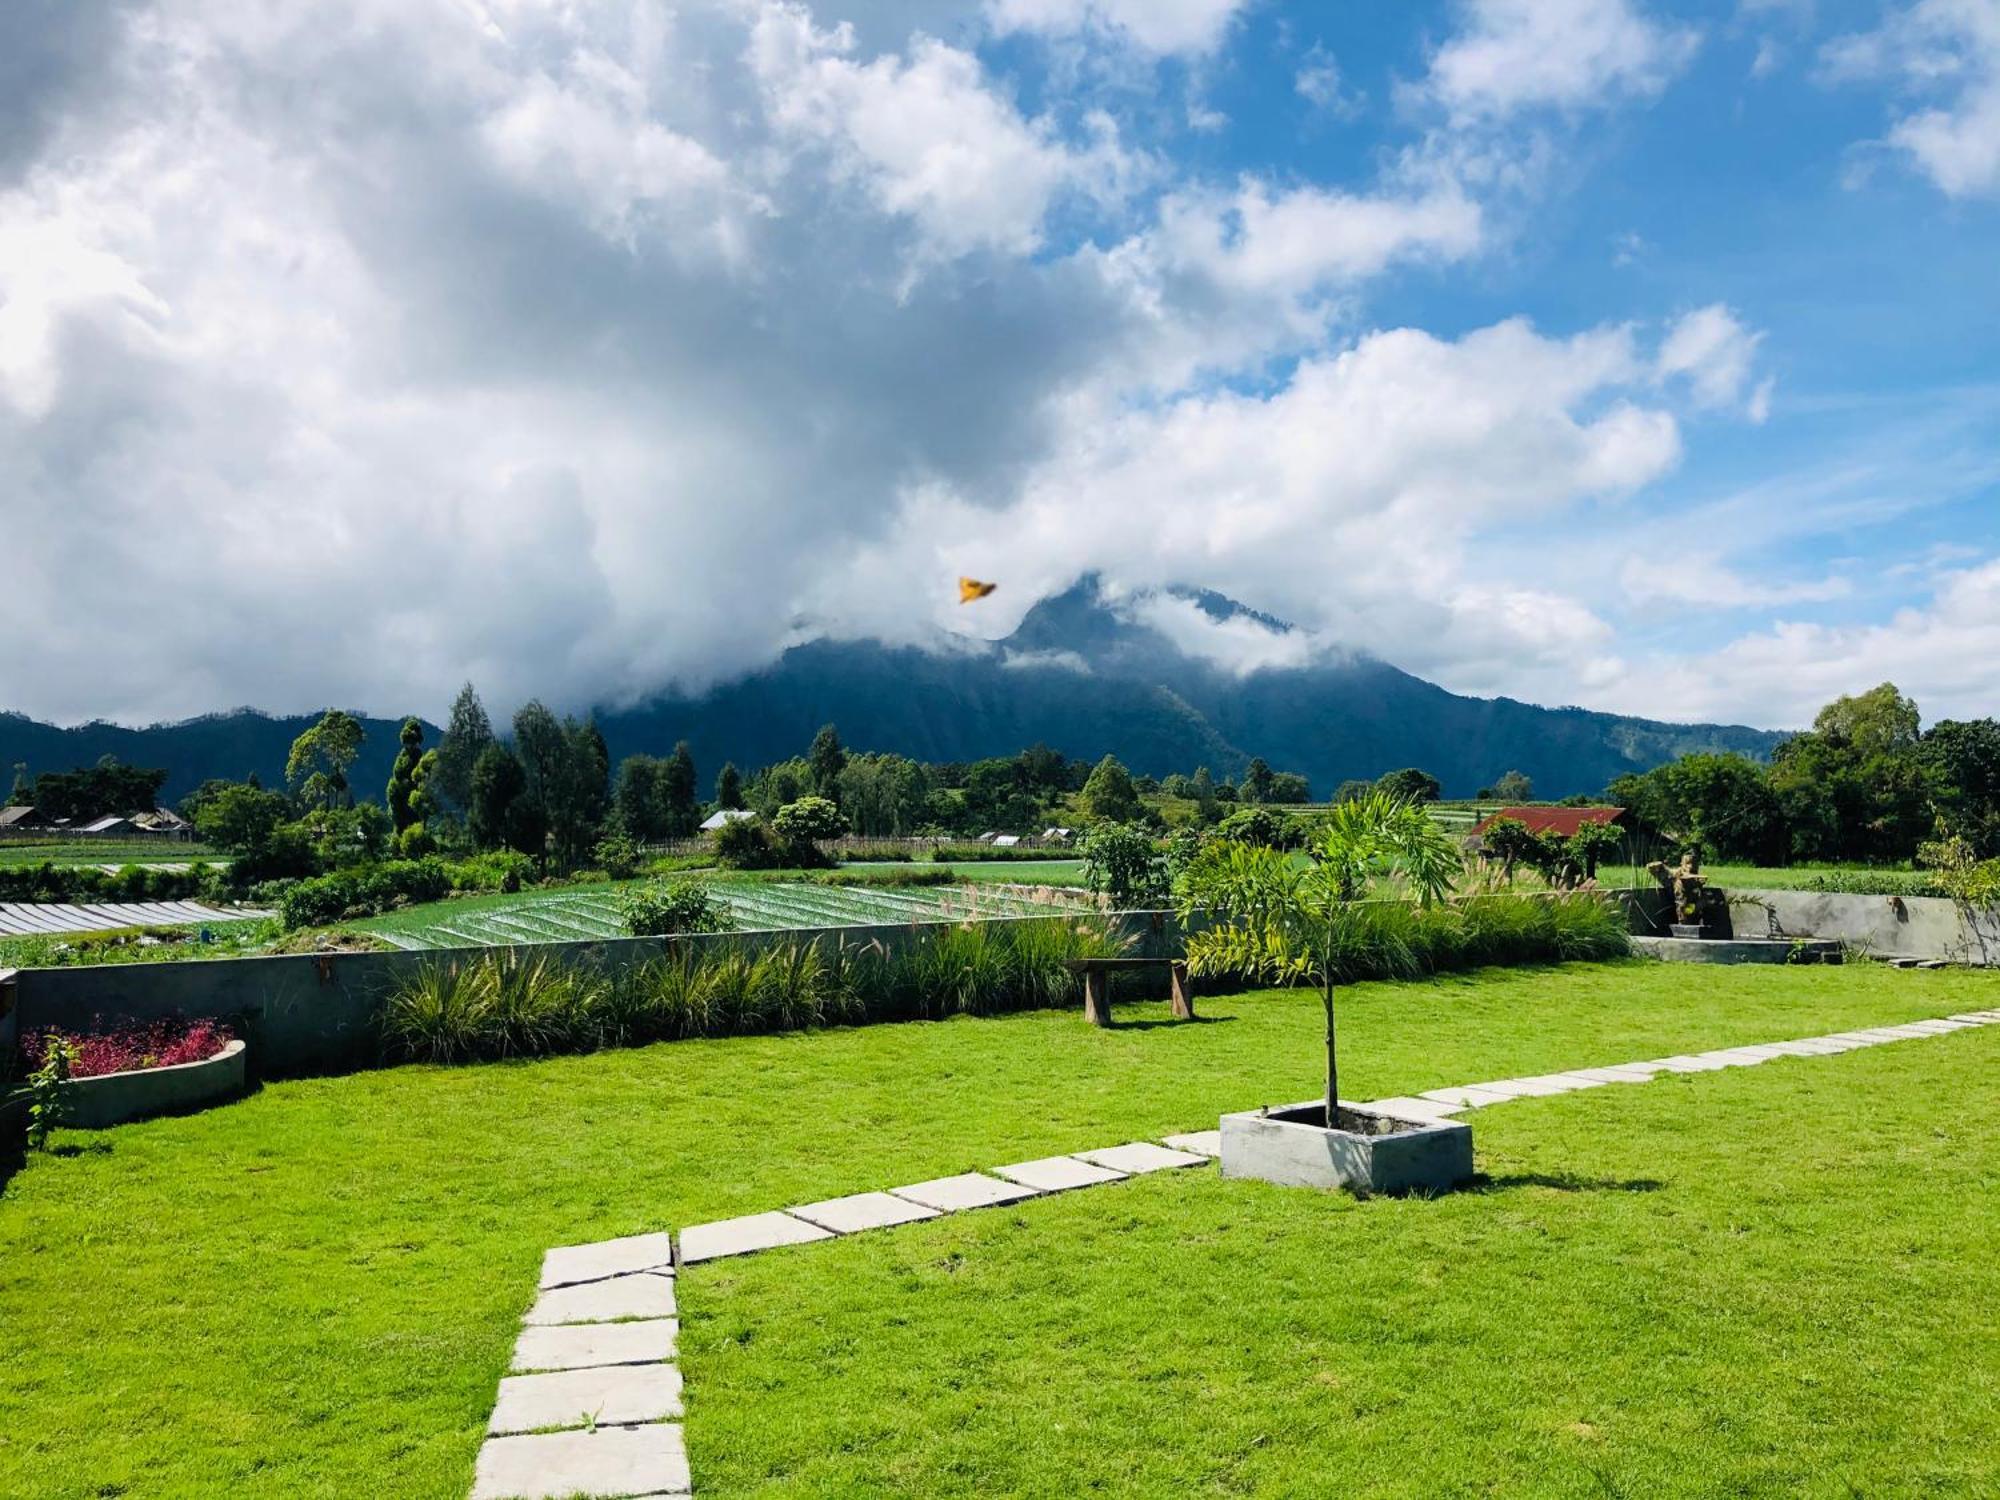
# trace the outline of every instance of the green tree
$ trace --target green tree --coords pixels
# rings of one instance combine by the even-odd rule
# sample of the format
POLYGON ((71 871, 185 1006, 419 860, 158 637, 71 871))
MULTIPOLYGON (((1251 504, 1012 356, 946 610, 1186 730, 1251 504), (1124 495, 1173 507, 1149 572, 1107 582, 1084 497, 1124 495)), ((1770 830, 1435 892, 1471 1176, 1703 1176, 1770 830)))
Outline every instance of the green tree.
POLYGON ((1436 777, 1418 768, 1413 767, 1390 772, 1380 777, 1373 788, 1393 800, 1426 802, 1439 800, 1442 793, 1441 785, 1436 777))
POLYGON ((1321 991, 1325 1024, 1326 1126, 1333 1130, 1339 1123, 1334 951, 1350 907, 1378 885, 1400 887, 1427 907, 1451 894, 1463 866, 1457 843, 1414 801, 1377 793, 1334 807, 1307 846, 1310 863, 1302 870, 1277 850, 1223 842, 1198 857, 1183 885, 1182 916, 1192 927, 1199 915, 1211 924, 1189 932, 1185 948, 1191 973, 1262 972, 1315 980, 1321 991))
POLYGON ((1218 800, 1212 775, 1206 766, 1200 766, 1190 781, 1189 795, 1196 804, 1198 820, 1205 825, 1215 822, 1219 814, 1218 800))
POLYGON ((508 747, 493 741, 482 750, 474 763, 466 806, 468 829, 476 846, 481 849, 514 848, 539 860, 545 853, 539 842, 521 835, 533 833, 522 813, 527 789, 526 771, 519 757, 508 747))
POLYGON ((1114 756, 1107 754, 1093 769, 1081 793, 1083 809, 1088 816, 1099 822, 1123 823, 1136 821, 1142 816, 1143 808, 1128 771, 1114 756))
POLYGON ((657 840, 666 836, 666 827, 660 789, 663 762, 651 755, 635 754, 620 762, 613 802, 616 819, 631 838, 643 842, 657 840))
POLYGON ((660 788, 664 824, 670 837, 682 838, 694 835, 700 822, 696 768, 688 741, 681 740, 662 769, 660 788))
POLYGON ((1518 770, 1509 770, 1497 779, 1491 788, 1493 799, 1510 804, 1521 804, 1532 800, 1533 788, 1531 779, 1518 770))
POLYGON ((1287 805, 1302 804, 1310 801, 1310 785, 1308 779, 1302 774, 1290 772, 1278 772, 1273 775, 1267 800, 1274 805, 1287 805))
POLYGON ((1263 804, 1271 801, 1273 773, 1268 764, 1259 756, 1251 760, 1245 772, 1242 784, 1242 801, 1253 804, 1263 804))
POLYGON ((1107 822, 1094 826, 1083 840, 1084 880, 1090 890, 1105 897, 1114 910, 1131 910, 1152 907, 1167 899, 1169 888, 1168 867, 1163 849, 1148 830, 1131 824, 1107 822))
POLYGON ((394 832, 399 836, 413 824, 421 821, 421 809, 413 805, 418 794, 418 767, 423 758, 423 726, 416 717, 405 719, 399 733, 399 748, 386 789, 385 799, 394 832))
POLYGON ((834 725, 829 723, 821 728, 814 737, 807 757, 811 770, 813 787, 820 797, 837 801, 839 777, 847 762, 846 754, 834 725))
POLYGON ((804 868, 810 868, 829 862, 818 846, 823 842, 837 838, 847 831, 846 821, 838 806, 829 799, 808 794, 782 807, 771 821, 771 828, 784 848, 785 863, 804 868))
POLYGON ((462 686, 453 704, 445 731, 438 745, 438 767, 433 788, 444 804, 459 811, 470 810, 473 768, 481 753, 494 742, 494 734, 486 712, 473 685, 469 681, 462 686))
POLYGON ((292 814, 288 800, 282 795, 238 783, 220 784, 202 800, 191 820, 203 841, 226 853, 248 855, 262 851, 292 814))
POLYGON ((715 788, 715 797, 719 808, 727 810, 741 810, 744 806, 744 795, 741 775, 733 762, 726 762, 718 773, 715 788))
POLYGON ((297 737, 290 748, 286 770, 287 783, 305 805, 329 811, 354 803, 347 774, 358 756, 365 732, 357 719, 343 710, 329 709, 315 725, 297 737))
POLYGON ((1921 758, 1930 774, 1939 811, 1952 833, 1968 842, 1976 858, 1984 860, 2000 856, 2000 723, 1989 717, 1970 721, 1939 721, 1922 737, 1921 758))

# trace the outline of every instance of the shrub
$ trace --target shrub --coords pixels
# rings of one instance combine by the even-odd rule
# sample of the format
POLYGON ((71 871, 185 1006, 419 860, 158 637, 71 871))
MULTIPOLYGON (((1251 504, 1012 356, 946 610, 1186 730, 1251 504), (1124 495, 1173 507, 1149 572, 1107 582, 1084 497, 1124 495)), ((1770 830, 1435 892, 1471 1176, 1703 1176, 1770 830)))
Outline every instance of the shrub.
POLYGON ((530 856, 511 850, 497 850, 479 854, 454 862, 447 867, 453 889, 464 891, 496 891, 506 893, 516 892, 535 877, 535 864, 530 856))
POLYGON ((93 866, 44 864, 0 869, 0 902, 67 902, 184 900, 202 895, 210 890, 216 872, 207 864, 197 864, 186 870, 157 869, 130 864, 110 873, 93 866))
POLYGON ((641 858, 639 850, 630 837, 622 832, 612 832, 601 838, 594 848, 594 857, 598 866, 612 880, 628 880, 637 873, 641 858))
POLYGON ((415 861, 390 861, 352 868, 297 882, 280 896, 279 911, 287 930, 380 914, 397 906, 440 900, 451 890, 451 875, 442 861, 432 858, 415 861))
POLYGON ((1131 909, 1163 902, 1168 894, 1167 864, 1157 841, 1148 830, 1128 824, 1106 823, 1093 828, 1084 842, 1084 881, 1090 890, 1106 897, 1114 909, 1131 909))
POLYGON ((714 844, 717 862, 732 868, 747 870, 778 868, 785 864, 786 849, 783 843, 760 817, 732 820, 715 831, 714 844))
POLYGON ((701 881, 683 878, 631 888, 621 895, 618 906, 622 922, 634 936, 660 936, 689 933, 708 933, 733 929, 735 921, 728 907, 717 899, 711 887, 701 881))

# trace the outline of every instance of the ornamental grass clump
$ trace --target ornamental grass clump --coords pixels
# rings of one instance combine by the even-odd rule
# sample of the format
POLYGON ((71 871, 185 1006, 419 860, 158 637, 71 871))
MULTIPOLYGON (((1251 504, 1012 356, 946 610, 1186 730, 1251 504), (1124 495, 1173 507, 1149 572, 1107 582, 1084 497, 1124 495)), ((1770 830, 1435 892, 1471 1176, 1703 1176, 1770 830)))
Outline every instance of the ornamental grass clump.
POLYGON ((1076 958, 1114 955, 1121 947, 1095 922, 1055 918, 937 927, 892 952, 879 943, 851 944, 826 936, 756 945, 732 940, 684 944, 614 973, 549 957, 521 960, 505 953, 462 956, 425 965, 389 995, 381 1018, 384 1049, 392 1058, 448 1064, 694 1038, 755 1034, 865 1023, 980 1015, 1074 1003, 1080 982, 1066 965, 1076 958))

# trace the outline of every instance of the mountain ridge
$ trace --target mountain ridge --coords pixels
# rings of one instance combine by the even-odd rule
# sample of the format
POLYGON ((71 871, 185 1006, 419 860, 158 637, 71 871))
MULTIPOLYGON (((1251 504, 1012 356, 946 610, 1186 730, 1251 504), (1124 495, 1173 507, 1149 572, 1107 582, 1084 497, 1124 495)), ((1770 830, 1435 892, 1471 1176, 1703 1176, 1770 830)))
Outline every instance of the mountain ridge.
MULTIPOLYGON (((1191 604, 1208 622, 1306 646, 1290 624, 1208 590, 1180 586, 1113 599, 1088 575, 1070 589, 1035 603, 1011 635, 993 642, 959 640, 949 652, 864 640, 819 639, 793 646, 767 666, 696 694, 664 694, 639 705, 597 713, 614 762, 632 753, 662 754, 688 739, 706 785, 725 759, 747 770, 801 752, 818 726, 834 722, 853 749, 902 753, 926 761, 970 761, 1044 743, 1082 760, 1114 754, 1136 772, 1162 775, 1206 764, 1219 775, 1238 775, 1251 757, 1309 776, 1315 796, 1328 797, 1342 781, 1415 764, 1440 777, 1447 795, 1466 796, 1510 769, 1527 773, 1542 797, 1597 792, 1622 772, 1647 769, 1691 750, 1727 750, 1765 759, 1784 734, 1737 725, 1675 724, 1590 710, 1458 695, 1370 656, 1334 651, 1241 671, 1185 649, 1143 615, 1156 599, 1191 604)), ((0 711, 0 770, 24 760, 37 772, 90 763, 103 754, 169 769, 169 800, 211 776, 281 778, 289 741, 315 717, 240 709, 141 729, 96 721, 64 729, 0 711)), ((400 720, 371 717, 354 785, 369 793, 387 780, 400 720)))

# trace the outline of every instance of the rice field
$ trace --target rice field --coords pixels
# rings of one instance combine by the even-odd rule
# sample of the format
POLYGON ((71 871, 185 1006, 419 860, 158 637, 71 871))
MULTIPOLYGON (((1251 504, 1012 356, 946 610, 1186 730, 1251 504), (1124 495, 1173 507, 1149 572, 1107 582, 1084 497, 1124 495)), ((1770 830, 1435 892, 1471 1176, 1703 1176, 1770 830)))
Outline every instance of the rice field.
MULTIPOLYGON (((1001 916, 1026 915, 1049 910, 1052 903, 1026 888, 984 883, 975 891, 961 886, 909 887, 846 886, 724 878, 709 883, 743 930, 776 930, 939 920, 961 915, 1001 916)), ((430 904, 351 925, 408 950, 590 940, 627 936, 617 910, 623 886, 606 884, 563 890, 480 897, 430 904)))

